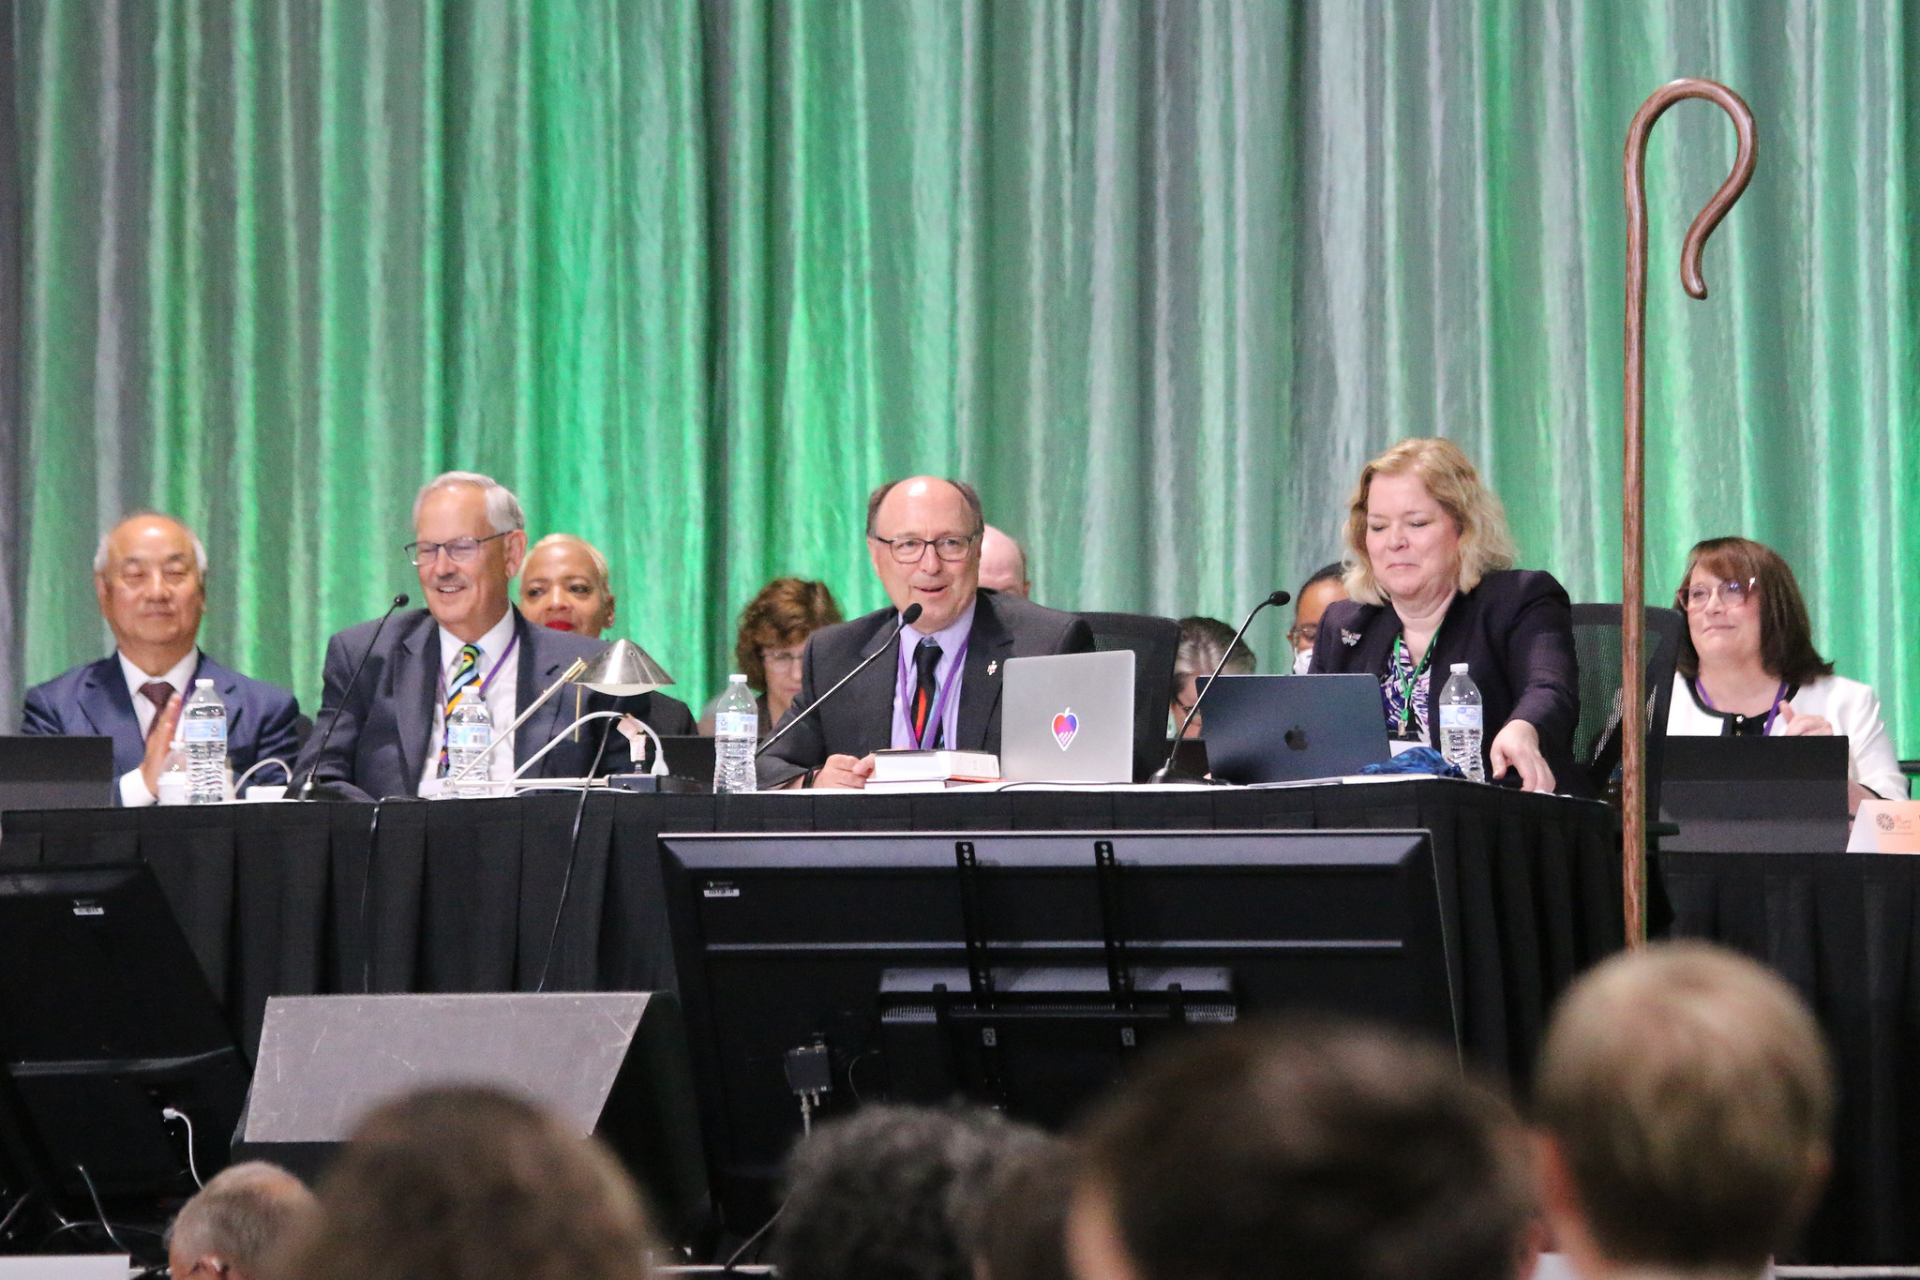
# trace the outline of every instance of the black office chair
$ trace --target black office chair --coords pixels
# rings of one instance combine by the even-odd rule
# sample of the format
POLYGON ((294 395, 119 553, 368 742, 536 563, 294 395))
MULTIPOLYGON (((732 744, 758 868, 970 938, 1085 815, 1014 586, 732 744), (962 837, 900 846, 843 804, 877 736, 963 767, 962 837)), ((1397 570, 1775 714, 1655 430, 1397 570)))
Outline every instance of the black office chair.
POLYGON ((1179 640, 1179 625, 1173 620, 1156 616, 1125 613, 1082 613, 1093 633, 1097 651, 1131 650, 1135 656, 1134 725, 1134 777, 1144 782, 1164 761, 1168 711, 1172 696, 1174 663, 1179 640))
MULTIPOLYGON (((1573 606, 1573 624, 1580 679, 1581 710, 1574 743, 1575 760, 1585 770, 1593 795, 1606 795, 1621 758, 1620 726, 1623 718, 1621 674, 1621 604, 1577 604, 1573 606)), ((1671 608, 1646 608, 1643 647, 1647 704, 1646 797, 1649 822, 1658 820, 1665 736, 1680 640, 1686 624, 1683 614, 1671 608)))

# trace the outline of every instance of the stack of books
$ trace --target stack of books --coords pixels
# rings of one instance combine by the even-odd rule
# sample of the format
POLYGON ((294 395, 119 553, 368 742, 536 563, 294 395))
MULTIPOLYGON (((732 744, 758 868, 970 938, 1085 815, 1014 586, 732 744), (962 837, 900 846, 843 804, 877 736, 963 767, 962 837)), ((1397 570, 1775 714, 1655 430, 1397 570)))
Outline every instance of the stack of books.
POLYGON ((874 773, 865 786, 869 792, 888 793, 940 791, 949 787, 1000 781, 1000 770, 997 755, 985 752, 939 749, 935 750, 884 750, 876 753, 874 773))

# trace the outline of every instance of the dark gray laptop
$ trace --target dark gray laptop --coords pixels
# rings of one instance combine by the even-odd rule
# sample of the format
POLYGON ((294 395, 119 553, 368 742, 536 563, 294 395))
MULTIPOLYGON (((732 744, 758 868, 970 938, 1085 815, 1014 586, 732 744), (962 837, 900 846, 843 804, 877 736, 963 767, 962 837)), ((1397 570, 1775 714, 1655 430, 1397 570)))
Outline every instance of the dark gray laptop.
POLYGON ((0 735, 0 811, 105 807, 114 803, 113 739, 103 736, 0 735))
POLYGON ((1679 835, 1661 837, 1661 848, 1678 852, 1844 852, 1850 831, 1847 790, 1849 741, 1845 736, 1758 737, 1669 735, 1664 744, 1659 817, 1680 827, 1679 835))
POLYGON ((1214 778, 1237 784, 1281 783, 1352 775, 1369 765, 1390 759, 1379 680, 1363 673, 1333 675, 1256 675, 1219 677, 1208 692, 1201 712, 1208 761, 1214 778))

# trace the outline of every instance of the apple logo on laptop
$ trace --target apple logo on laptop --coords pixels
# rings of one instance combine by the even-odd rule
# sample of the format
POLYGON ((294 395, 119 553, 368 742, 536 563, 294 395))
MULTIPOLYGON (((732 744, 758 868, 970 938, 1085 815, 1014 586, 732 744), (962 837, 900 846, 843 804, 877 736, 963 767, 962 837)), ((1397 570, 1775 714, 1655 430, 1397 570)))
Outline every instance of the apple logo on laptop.
POLYGON ((1288 748, 1295 751, 1303 751, 1307 749, 1308 743, 1306 732, 1301 728, 1297 726, 1286 731, 1283 740, 1288 748))

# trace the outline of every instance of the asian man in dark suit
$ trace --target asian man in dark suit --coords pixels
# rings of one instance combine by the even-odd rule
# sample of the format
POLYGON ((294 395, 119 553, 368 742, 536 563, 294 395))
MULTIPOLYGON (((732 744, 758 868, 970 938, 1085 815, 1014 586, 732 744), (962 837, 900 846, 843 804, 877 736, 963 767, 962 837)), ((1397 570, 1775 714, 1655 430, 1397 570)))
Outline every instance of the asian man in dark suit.
MULTIPOLYGON (((356 684, 348 689, 353 670, 374 640, 378 622, 363 623, 332 636, 325 661, 322 711, 295 774, 303 783, 308 772, 331 793, 358 799, 438 795, 446 783, 445 726, 447 710, 467 698, 483 699, 495 734, 502 732, 577 658, 592 659, 606 647, 597 640, 530 624, 511 603, 510 585, 526 554, 525 518, 515 495, 486 475, 449 471, 424 486, 415 503, 415 541, 408 549, 429 607, 397 616, 380 635, 356 684)), ((574 719, 575 698, 563 692, 547 702, 516 733, 512 750, 498 749, 482 767, 491 781, 505 782, 574 719)), ((621 710, 644 721, 660 734, 693 734, 694 721, 685 704, 658 692, 631 697, 585 696, 580 711, 621 710)), ((543 756, 530 777, 579 777, 590 767, 611 721, 596 721, 543 756)), ((625 740, 616 733, 600 758, 599 773, 624 764, 625 740)))
POLYGON ((115 655, 74 668, 26 692, 22 733, 112 737, 119 803, 130 806, 152 805, 181 707, 198 679, 212 679, 228 713, 228 757, 237 776, 270 757, 290 764, 298 747, 298 706, 291 692, 231 670, 198 650, 197 635, 205 604, 206 555, 200 540, 176 520, 151 512, 128 516, 103 537, 95 557, 94 578, 99 606, 117 643, 115 655))
POLYGON ((879 487, 869 499, 867 531, 870 558, 892 604, 860 619, 819 630, 810 637, 803 662, 803 684, 784 720, 799 716, 861 661, 885 643, 902 611, 917 603, 923 613, 900 632, 897 658, 876 660, 833 699, 760 757, 760 786, 863 787, 873 768, 873 752, 887 747, 944 747, 999 752, 1001 671, 1009 657, 1091 652, 1095 642, 1084 619, 978 586, 984 522, 979 498, 970 485, 932 477, 917 477, 879 487))

